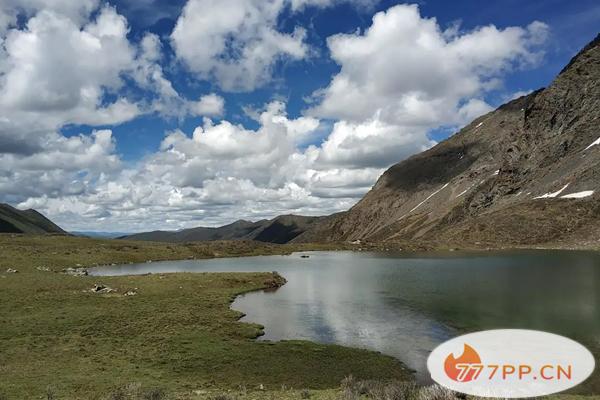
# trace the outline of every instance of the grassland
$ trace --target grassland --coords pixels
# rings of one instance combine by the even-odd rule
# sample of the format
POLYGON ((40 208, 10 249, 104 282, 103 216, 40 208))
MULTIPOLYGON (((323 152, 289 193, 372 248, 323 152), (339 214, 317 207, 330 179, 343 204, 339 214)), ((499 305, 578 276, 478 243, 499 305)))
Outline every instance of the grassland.
MULTIPOLYGON (((213 393, 243 388, 252 391, 261 387, 280 398, 283 386, 291 396, 301 396, 300 390, 336 388, 344 377, 353 375, 361 379, 409 379, 409 374, 401 364, 392 358, 368 351, 301 341, 266 343, 253 340, 261 331, 260 326, 238 322, 239 313, 228 307, 237 294, 274 285, 274 275, 270 273, 200 274, 173 274, 121 277, 70 276, 61 272, 64 268, 159 260, 288 253, 292 251, 314 249, 313 246, 284 246, 246 242, 219 242, 175 245, 51 236, 0 235, 0 399, 117 399, 121 389, 138 385, 146 391, 142 398, 154 398, 152 393, 168 393, 169 398, 203 398, 213 393), (104 294, 90 292, 94 284, 106 285, 116 291, 104 294), (129 291, 136 292, 135 296, 124 296, 129 291), (14 268, 18 273, 4 272, 14 268)), ((328 396, 329 390, 314 392, 316 396, 328 396)))

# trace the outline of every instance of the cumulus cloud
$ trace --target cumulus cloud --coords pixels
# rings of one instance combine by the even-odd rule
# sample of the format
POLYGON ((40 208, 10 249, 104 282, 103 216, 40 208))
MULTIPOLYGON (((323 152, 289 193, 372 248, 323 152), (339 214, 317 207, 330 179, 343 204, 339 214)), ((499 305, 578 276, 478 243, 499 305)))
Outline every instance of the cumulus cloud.
MULTIPOLYGON (((162 68, 162 45, 158 36, 146 33, 138 43, 128 39, 129 28, 126 19, 108 4, 98 9, 98 1, 84 0, 77 2, 57 0, 52 2, 31 0, 16 2, 9 0, 0 6, 0 201, 26 204, 71 204, 89 202, 90 209, 99 210, 96 216, 110 214, 101 190, 111 193, 115 187, 114 182, 127 174, 116 151, 116 140, 110 130, 100 130, 87 134, 65 136, 58 131, 67 124, 114 125, 133 119, 143 113, 156 112, 169 115, 187 114, 198 111, 198 104, 181 97, 165 77, 162 68), (132 84, 143 90, 144 98, 130 97, 132 84), (17 17, 22 18, 17 26, 17 17)), ((201 112, 214 115, 222 111, 222 101, 215 95, 200 98, 201 112)), ((82 219, 93 214, 84 213, 82 219)))
MULTIPOLYGON (((84 151, 73 144, 73 148, 82 159, 64 161, 73 166, 73 170, 63 170, 51 183, 67 182, 72 178, 71 184, 49 190, 50 183, 36 190, 33 186, 22 199, 19 207, 34 207, 47 212, 59 222, 66 221, 72 229, 83 229, 86 221, 94 220, 95 227, 126 230, 143 230, 153 225, 173 228, 226 223, 238 218, 262 219, 281 213, 295 212, 308 215, 330 213, 350 206, 359 195, 363 194, 382 171, 380 168, 333 168, 324 162, 316 162, 318 149, 310 147, 302 151, 297 145, 320 128, 318 120, 308 117, 291 118, 286 115, 284 103, 272 102, 257 116, 261 126, 253 131, 227 121, 214 122, 208 118, 188 136, 182 131, 172 132, 165 137, 158 151, 128 169, 115 171, 109 169, 109 164, 121 167, 107 136, 96 134, 99 145, 94 152, 99 164, 93 170, 103 172, 95 175, 87 174, 79 179, 68 171, 80 171, 88 159, 84 151), (169 214, 169 222, 160 216, 169 214)), ((26 157, 13 160, 16 170, 39 174, 39 165, 27 165, 26 157)), ((76 144, 86 140, 85 136, 71 138, 76 144)), ((16 178, 7 176, 6 183, 16 178)), ((40 159, 32 156, 30 161, 40 159)))
POLYGON ((389 124, 415 128, 424 127, 429 128, 441 125, 464 124, 466 120, 475 116, 474 110, 482 112, 491 109, 481 104, 482 100, 474 100, 487 90, 499 84, 498 77, 515 67, 536 63, 542 54, 537 47, 546 38, 548 27, 540 22, 534 22, 525 28, 515 27, 499 29, 492 25, 481 27, 469 32, 461 32, 457 29, 443 32, 435 19, 421 17, 417 5, 399 5, 374 15, 372 26, 363 33, 333 35, 327 40, 332 57, 341 67, 341 71, 334 76, 328 87, 314 94, 321 102, 311 110, 311 115, 353 121, 364 121, 377 115, 380 120, 389 124))
POLYGON ((90 135, 80 135, 67 138, 57 134, 49 134, 43 137, 41 141, 43 152, 33 152, 29 154, 4 153, 0 155, 0 192, 4 198, 21 202, 23 198, 50 197, 61 198, 65 196, 76 195, 82 195, 93 188, 95 182, 102 174, 117 173, 121 166, 119 158, 114 154, 115 143, 110 130, 95 131, 90 135))
POLYGON ((277 19, 285 4, 285 0, 189 0, 186 5, 171 35, 171 39, 177 55, 188 67, 202 79, 215 79, 224 90, 249 91, 262 85, 270 80, 273 67, 278 60, 287 59, 303 59, 309 50, 304 42, 305 30, 297 27, 292 33, 283 33, 276 29, 277 19))
POLYGON ((7 31, 0 41, 0 135, 5 136, 0 141, 7 144, 0 151, 8 151, 8 142, 19 142, 24 134, 35 142, 35 132, 45 134, 59 129, 66 124, 115 125, 131 120, 143 114, 155 112, 165 115, 183 116, 197 113, 201 105, 207 115, 217 115, 220 99, 211 94, 198 103, 183 98, 164 75, 162 65, 162 44, 158 36, 148 33, 137 43, 130 41, 127 36, 129 31, 127 20, 111 6, 105 5, 99 9, 92 20, 80 22, 83 16, 90 13, 96 3, 92 1, 72 2, 37 2, 38 8, 25 4, 33 14, 21 29, 14 28, 7 31), (126 78, 145 91, 143 98, 135 98, 127 91, 126 78))
POLYGON ((225 107, 225 102, 224 98, 214 93, 202 96, 199 100, 191 105, 191 113, 201 116, 220 116, 224 113, 225 107))
POLYGON ((289 157, 297 151, 296 144, 304 136, 317 129, 319 122, 312 118, 302 117, 295 119, 290 119, 286 116, 283 103, 273 101, 261 114, 259 118, 261 125, 256 131, 225 121, 215 124, 209 119, 205 119, 203 125, 196 128, 190 138, 180 131, 173 132, 164 139, 161 145, 161 151, 146 161, 145 168, 149 173, 156 176, 177 187, 186 186, 202 187, 204 181, 212 179, 225 178, 247 179, 261 186, 275 187, 283 185, 287 179, 287 165, 289 157))
MULTIPOLYGON (((49 111, 67 113, 85 104, 95 110, 100 105, 101 87, 116 88, 121 84, 120 73, 133 63, 133 51, 126 38, 127 28, 124 18, 118 15, 112 7, 104 7, 96 21, 85 26, 83 30, 70 19, 52 11, 44 10, 28 21, 26 30, 11 30, 4 43, 6 54, 10 61, 10 67, 2 77, 0 103, 3 108, 35 113, 49 111)), ((78 115, 74 113, 67 118, 77 122, 78 115)))
POLYGON ((79 24, 84 22, 90 14, 98 6, 98 0, 80 0, 76 1, 68 0, 3 0, 0 6, 0 34, 4 33, 7 29, 16 25, 18 16, 23 15, 26 17, 30 16, 43 9, 52 11, 60 14, 79 24))
POLYGON ((436 143, 430 140, 419 130, 415 131, 407 130, 402 131, 402 127, 386 124, 377 119, 373 119, 360 123, 341 121, 336 123, 331 133, 320 147, 310 147, 309 152, 317 152, 315 162, 324 165, 351 167, 357 168, 362 167, 375 167, 384 168, 415 153, 425 150, 436 143))

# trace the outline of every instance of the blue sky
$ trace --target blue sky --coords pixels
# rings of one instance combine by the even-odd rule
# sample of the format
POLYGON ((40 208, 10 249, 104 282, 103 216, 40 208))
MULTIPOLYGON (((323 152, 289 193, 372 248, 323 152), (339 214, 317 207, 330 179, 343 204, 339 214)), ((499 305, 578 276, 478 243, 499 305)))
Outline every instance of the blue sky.
POLYGON ((0 7, 0 153, 5 168, 0 171, 0 199, 22 207, 36 207, 70 229, 136 231, 153 228, 178 228, 226 223, 238 218, 257 219, 284 213, 324 214, 345 209, 356 202, 388 166, 435 144, 475 118, 515 96, 548 85, 574 54, 599 33, 600 4, 593 0, 563 1, 431 1, 409 2, 366 0, 175 0, 111 1, 85 0, 49 5, 40 0, 8 1, 0 7))
MULTIPOLYGON (((462 29, 469 30, 479 26, 493 24, 500 28, 510 26, 522 26, 536 20, 547 23, 551 29, 544 62, 533 69, 516 71, 506 76, 503 90, 487 94, 486 98, 494 107, 504 103, 506 93, 533 90, 548 85, 574 54, 597 34, 600 20, 600 4, 594 0, 566 1, 562 0, 532 1, 506 0, 489 2, 483 6, 480 1, 464 0, 448 2, 439 0, 410 2, 382 1, 371 7, 358 7, 347 3, 321 10, 310 7, 299 13, 284 12, 277 22, 283 31, 291 31, 298 25, 310 28, 308 42, 319 52, 309 59, 291 63, 279 63, 274 73, 277 80, 249 93, 229 93, 208 82, 195 82, 188 72, 180 66, 174 65, 166 74, 180 92, 191 98, 196 97, 208 89, 217 92, 226 99, 227 108, 223 118, 243 124, 250 128, 256 128, 258 123, 244 114, 242 107, 250 105, 258 108, 276 97, 286 99, 288 114, 293 117, 301 115, 307 107, 304 99, 316 90, 327 85, 332 75, 339 71, 339 66, 328 57, 327 37, 339 33, 349 33, 369 28, 373 14, 398 4, 419 4, 423 16, 436 18, 442 27, 447 27, 459 21, 462 29)), ((140 117, 114 128, 115 135, 119 137, 118 150, 125 160, 135 160, 156 150, 167 131, 179 128, 189 133, 202 121, 200 117, 180 119, 174 118, 166 119, 153 115, 140 117)), ((179 0, 174 1, 156 0, 144 5, 129 1, 111 1, 127 18, 131 28, 129 35, 133 39, 142 37, 144 33, 150 31, 165 38, 166 55, 174 61, 168 38, 186 2, 179 0)), ((98 127, 68 126, 63 131, 67 134, 78 134, 98 127)), ((452 133, 454 129, 441 129, 430 132, 434 140, 441 140, 452 133)))

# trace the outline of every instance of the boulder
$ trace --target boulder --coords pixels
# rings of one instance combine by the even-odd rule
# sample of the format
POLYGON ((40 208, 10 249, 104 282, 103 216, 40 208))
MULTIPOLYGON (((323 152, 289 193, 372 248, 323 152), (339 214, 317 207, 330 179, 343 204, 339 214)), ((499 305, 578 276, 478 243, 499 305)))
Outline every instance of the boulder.
POLYGON ((102 284, 95 284, 91 290, 90 291, 94 293, 100 293, 104 294, 114 292, 115 290, 106 286, 102 284))

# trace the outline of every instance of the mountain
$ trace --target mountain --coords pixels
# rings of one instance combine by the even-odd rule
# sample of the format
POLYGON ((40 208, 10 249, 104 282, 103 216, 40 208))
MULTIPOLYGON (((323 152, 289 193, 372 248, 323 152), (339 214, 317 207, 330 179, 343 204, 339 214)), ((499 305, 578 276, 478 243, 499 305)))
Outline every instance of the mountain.
POLYGON ((39 234, 51 233, 66 234, 61 228, 38 212, 32 209, 21 211, 7 204, 0 204, 0 233, 16 233, 39 234))
POLYGON ((228 225, 214 228, 208 227, 200 227, 176 231, 157 231, 141 233, 120 237, 120 239, 172 242, 212 241, 217 240, 255 240, 263 242, 276 243, 282 244, 290 241, 307 230, 311 226, 319 222, 320 217, 310 217, 291 215, 283 215, 270 220, 263 220, 255 222, 240 220, 228 225))
POLYGON ((86 237, 91 238, 95 238, 112 239, 128 235, 131 233, 127 232, 114 232, 94 231, 70 231, 71 235, 86 237))
POLYGON ((382 175, 369 193, 348 211, 331 217, 295 238, 295 242, 336 241, 408 242, 438 245, 469 244, 494 246, 563 243, 569 245, 584 245, 600 239, 600 74, 600 34, 560 72, 550 86, 504 104, 496 110, 478 118, 459 132, 429 150, 411 157, 391 167, 382 175))

